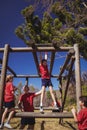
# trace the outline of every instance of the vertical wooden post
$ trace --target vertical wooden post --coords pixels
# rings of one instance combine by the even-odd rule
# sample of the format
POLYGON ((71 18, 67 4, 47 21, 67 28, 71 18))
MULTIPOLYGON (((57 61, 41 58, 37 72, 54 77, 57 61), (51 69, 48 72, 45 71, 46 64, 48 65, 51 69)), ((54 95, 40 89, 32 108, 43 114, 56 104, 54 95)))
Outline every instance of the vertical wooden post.
POLYGON ((10 45, 6 44, 4 50, 3 59, 2 66, 1 75, 0 88, 0 118, 1 120, 2 112, 3 103, 4 89, 5 82, 6 72, 8 59, 9 50, 9 46, 10 45))
POLYGON ((62 92, 62 79, 61 77, 59 81, 59 85, 60 97, 60 102, 62 108, 62 104, 63 100, 62 102, 63 97, 62 92))
MULTIPOLYGON (((59 81, 59 85, 60 97, 60 104, 62 108, 63 101, 63 97, 62 93, 63 95, 62 90, 62 76, 59 81)), ((60 118, 59 120, 59 124, 62 124, 63 122, 63 118, 60 118)))
POLYGON ((79 48, 78 44, 76 44, 74 45, 75 55, 75 72, 76 86, 76 92, 77 104, 77 108, 78 112, 80 110, 79 99, 80 95, 81 97, 81 79, 80 66, 80 61, 79 48))

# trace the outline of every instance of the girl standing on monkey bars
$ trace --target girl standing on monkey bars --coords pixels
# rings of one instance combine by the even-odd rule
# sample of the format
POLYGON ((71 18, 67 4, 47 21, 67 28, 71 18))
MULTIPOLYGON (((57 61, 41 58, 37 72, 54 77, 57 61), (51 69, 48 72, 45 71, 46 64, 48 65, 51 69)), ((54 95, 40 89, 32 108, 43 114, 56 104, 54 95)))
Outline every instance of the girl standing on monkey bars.
POLYGON ((42 59, 42 54, 40 54, 40 62, 39 69, 42 83, 42 91, 41 95, 40 108, 40 112, 43 112, 43 101, 45 93, 45 90, 48 85, 49 89, 52 99, 54 103, 54 108, 58 110, 59 110, 58 106, 57 105, 55 97, 53 91, 53 86, 51 80, 51 76, 48 70, 47 61, 47 53, 45 53, 45 57, 46 58, 42 59))

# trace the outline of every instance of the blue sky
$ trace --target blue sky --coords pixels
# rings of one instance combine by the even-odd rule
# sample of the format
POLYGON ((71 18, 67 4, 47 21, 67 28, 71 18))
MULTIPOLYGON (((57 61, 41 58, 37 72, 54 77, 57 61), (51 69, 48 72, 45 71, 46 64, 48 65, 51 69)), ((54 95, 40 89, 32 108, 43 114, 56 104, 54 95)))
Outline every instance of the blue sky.
MULTIPOLYGON (((9 44, 11 48, 12 47, 26 47, 25 43, 16 36, 14 32, 15 28, 24 23, 24 19, 20 12, 21 12, 22 8, 23 9, 27 6, 29 6, 29 2, 26 1, 28 0, 0 0, 0 47, 4 47, 5 44, 9 44)), ((36 75, 37 73, 37 72, 33 57, 31 53, 10 53, 9 60, 9 64, 8 62, 9 67, 13 69, 17 74, 21 74, 36 75)), ((61 66, 62 66, 64 62, 66 55, 66 53, 60 53, 56 55, 56 59, 54 63, 53 74, 59 74, 60 65, 61 66), (65 56, 62 58, 60 58, 60 55, 65 56)), ((31 84, 40 89, 41 87, 41 79, 40 79, 34 78, 36 79, 29 79, 29 84, 31 84)), ((87 61, 86 61, 83 59, 81 59, 81 71, 87 71, 87 61)), ((14 83, 16 86, 20 83, 18 82, 22 82, 23 86, 25 83, 25 79, 21 78, 16 78, 14 79, 14 83)), ((58 87, 58 83, 57 79, 52 79, 53 85, 54 85, 54 89, 57 89, 58 87)), ((0 58, 2 58, 2 54, 0 52, 0 58)), ((38 10, 37 13, 39 15, 41 15, 38 10)), ((49 62, 48 60, 48 64, 49 66, 49 62)))

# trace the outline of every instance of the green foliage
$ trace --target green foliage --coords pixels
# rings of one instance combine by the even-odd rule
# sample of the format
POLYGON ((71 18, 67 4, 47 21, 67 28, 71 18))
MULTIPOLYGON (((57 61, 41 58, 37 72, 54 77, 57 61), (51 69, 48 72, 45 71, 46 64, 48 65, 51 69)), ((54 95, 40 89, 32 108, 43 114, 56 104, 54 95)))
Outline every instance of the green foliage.
POLYGON ((54 21, 54 26, 56 30, 60 30, 62 26, 62 22, 59 22, 61 21, 57 18, 55 18, 54 21))
MULTIPOLYGON (((86 60, 87 58, 87 19, 87 8, 84 6, 82 1, 80 0, 66 1, 65 3, 63 0, 59 1, 56 0, 52 1, 51 0, 51 4, 48 0, 49 6, 45 0, 44 3, 44 7, 46 7, 46 6, 45 4, 47 4, 47 7, 44 11, 43 14, 42 19, 37 15, 35 13, 35 8, 31 5, 22 10, 21 13, 23 16, 25 20, 24 24, 20 25, 15 31, 16 35, 21 39, 29 46, 31 45, 31 40, 38 44, 40 43, 44 44, 46 43, 50 43, 54 42, 58 44, 59 48, 61 46, 72 46, 76 43, 78 43, 80 48, 80 53, 86 60), (50 11, 48 11, 49 9, 50 7, 50 11)), ((40 6, 38 1, 39 10, 41 5, 40 3, 40 6)), ((85 4, 87 4, 85 1, 84 0, 85 4)))
MULTIPOLYGON (((76 99, 74 98, 69 98, 69 97, 66 99, 65 108, 69 109, 70 106, 74 106, 76 103, 76 99)), ((70 107, 70 109, 71 109, 71 108, 70 107)))
POLYGON ((24 35, 22 26, 19 26, 15 31, 16 35, 22 39, 23 41, 24 39, 24 35))
POLYGON ((79 30, 79 32, 86 36, 87 34, 87 26, 86 28, 80 27, 79 30))
POLYGON ((47 98, 50 99, 51 98, 50 91, 46 91, 48 92, 45 94, 47 94, 47 98))
POLYGON ((82 95, 87 96, 87 85, 83 85, 82 88, 82 95))
POLYGON ((29 5, 31 6, 27 7, 21 11, 21 13, 25 18, 28 17, 28 18, 31 17, 34 12, 34 10, 33 6, 29 5))

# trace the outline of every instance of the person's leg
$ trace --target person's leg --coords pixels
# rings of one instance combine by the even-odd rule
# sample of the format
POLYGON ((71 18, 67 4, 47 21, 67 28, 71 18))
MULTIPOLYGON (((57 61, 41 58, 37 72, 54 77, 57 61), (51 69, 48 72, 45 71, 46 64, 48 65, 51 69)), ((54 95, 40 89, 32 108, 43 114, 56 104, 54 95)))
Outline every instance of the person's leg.
POLYGON ((22 117, 20 123, 21 124, 19 130, 20 130, 24 129, 27 124, 28 124, 28 118, 24 117, 22 117))
POLYGON ((28 126, 27 130, 34 130, 35 118, 33 117, 31 117, 27 119, 28 126))
POLYGON ((34 125, 28 125, 28 126, 27 130, 34 130, 34 125))
POLYGON ((58 106, 57 105, 55 97, 53 90, 53 86, 51 80, 52 79, 48 79, 47 84, 48 85, 51 96, 54 103, 54 106, 58 106))
POLYGON ((53 92, 53 87, 51 86, 49 86, 50 93, 54 103, 54 107, 59 113, 60 109, 57 105, 56 99, 53 92))
POLYGON ((1 125, 0 127, 1 129, 4 125, 4 122, 7 114, 8 112, 8 108, 5 108, 4 112, 3 113, 1 121, 1 125))
POLYGON ((42 86, 41 98, 40 102, 40 106, 43 106, 43 102, 45 93, 45 86, 42 86))
POLYGON ((45 92, 45 86, 42 86, 42 89, 40 102, 40 112, 43 112, 43 103, 45 92))
MULTIPOLYGON (((12 128, 10 124, 9 124, 12 117, 13 117, 14 111, 11 111, 9 114, 8 118, 5 124, 3 125, 8 128, 12 128)), ((9 108, 9 110, 10 110, 10 109, 9 108)))
POLYGON ((56 101, 53 91, 53 87, 51 86, 49 86, 49 90, 53 101, 54 103, 55 106, 57 104, 56 101))
POLYGON ((22 125, 22 123, 19 129, 20 130, 24 129, 25 125, 22 125))
POLYGON ((10 121, 13 116, 15 111, 11 111, 9 114, 7 121, 7 123, 10 123, 10 121))

